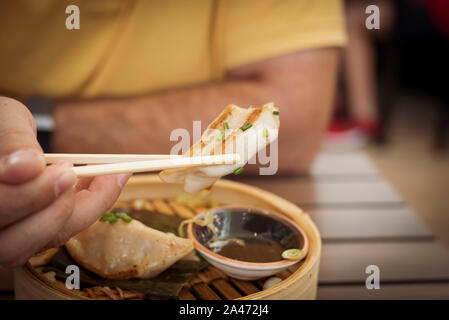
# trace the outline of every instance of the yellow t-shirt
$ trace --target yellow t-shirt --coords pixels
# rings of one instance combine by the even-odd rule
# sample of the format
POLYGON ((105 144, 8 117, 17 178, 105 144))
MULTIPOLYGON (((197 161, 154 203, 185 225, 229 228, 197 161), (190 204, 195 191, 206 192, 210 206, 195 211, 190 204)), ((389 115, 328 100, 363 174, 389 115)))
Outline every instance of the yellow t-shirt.
POLYGON ((127 96, 218 80, 230 69, 246 64, 278 55, 309 48, 344 45, 345 39, 341 0, 194 0, 190 1, 174 0, 87 0, 83 1, 65 0, 1 0, 0 5, 0 93, 18 97, 36 96, 63 97, 127 96), (80 12, 80 30, 70 30, 66 29, 66 7, 72 4, 78 5, 80 12))

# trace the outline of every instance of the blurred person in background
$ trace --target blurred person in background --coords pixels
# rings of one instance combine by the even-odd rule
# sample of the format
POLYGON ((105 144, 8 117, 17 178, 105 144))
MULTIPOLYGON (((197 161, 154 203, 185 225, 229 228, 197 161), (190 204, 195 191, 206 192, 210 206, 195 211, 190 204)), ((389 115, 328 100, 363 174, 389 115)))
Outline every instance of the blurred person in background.
POLYGON ((341 74, 341 89, 336 101, 333 119, 327 133, 327 147, 340 150, 344 150, 361 147, 377 136, 379 128, 379 104, 377 82, 377 54, 375 46, 375 42, 391 36, 395 18, 395 7, 391 0, 366 1, 362 0, 345 0, 345 7, 346 25, 348 37, 348 43, 343 52, 343 60, 341 74), (380 29, 367 29, 365 23, 368 16, 365 9, 370 5, 378 6, 380 15, 379 19, 380 29))
POLYGON ((55 125, 52 142, 54 152, 110 153, 168 153, 170 149, 169 133, 176 128, 192 128, 192 120, 202 120, 205 126, 228 104, 233 103, 243 106, 256 105, 274 101, 281 111, 282 123, 279 139, 279 170, 287 174, 306 170, 320 146, 321 137, 330 117, 339 59, 339 48, 346 43, 341 0, 275 0, 121 1, 117 0, 75 1, 50 0, 30 1, 13 0, 0 2, 0 37, 2 41, 0 53, 0 93, 11 98, 0 98, 0 193, 8 195, 0 199, 0 240, 9 245, 0 247, 0 264, 18 265, 43 247, 55 246, 94 222, 115 200, 128 176, 109 176, 80 180, 73 190, 76 180, 71 169, 61 164, 45 167, 40 146, 36 140, 33 119, 20 100, 33 109, 32 102, 37 98, 50 106, 55 125), (73 4, 80 7, 80 29, 66 29, 66 7, 73 4))
POLYGON ((392 115, 398 93, 406 91, 421 94, 440 101, 436 111, 435 132, 435 147, 442 149, 448 144, 449 110, 449 97, 445 78, 449 71, 447 60, 449 53, 449 0, 400 0, 396 1, 384 0, 371 1, 359 0, 346 0, 345 9, 348 43, 343 53, 343 60, 339 90, 336 100, 333 119, 327 132, 326 147, 331 150, 341 151, 360 147, 373 140, 386 143, 388 131, 388 123, 392 115), (379 8, 380 18, 380 29, 366 29, 365 24, 368 15, 365 11, 368 5, 375 5, 379 8))

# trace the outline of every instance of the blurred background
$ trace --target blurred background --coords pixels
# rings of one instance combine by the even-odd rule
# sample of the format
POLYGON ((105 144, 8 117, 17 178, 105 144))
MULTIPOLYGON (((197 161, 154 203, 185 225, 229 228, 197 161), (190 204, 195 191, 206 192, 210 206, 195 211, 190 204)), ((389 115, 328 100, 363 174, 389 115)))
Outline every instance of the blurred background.
MULTIPOLYGON (((345 12, 349 44, 343 51, 339 80, 334 107, 334 115, 326 134, 323 148, 328 152, 366 151, 389 182, 394 186, 404 199, 441 240, 449 247, 449 200, 446 193, 449 188, 449 90, 448 85, 449 63, 449 0, 383 0, 377 1, 345 0, 345 12), (369 30, 365 27, 366 7, 373 4, 380 9, 380 30, 369 30)), ((50 132, 53 124, 39 111, 37 115, 40 126, 39 139, 45 150, 50 150, 50 132)))
POLYGON ((449 185, 449 89, 448 84, 449 58, 449 1, 415 1, 411 0, 389 1, 355 1, 347 0, 345 8, 349 42, 344 54, 333 120, 328 130, 325 148, 332 152, 360 149, 367 151, 382 173, 396 188, 402 196, 444 243, 449 247, 449 200, 447 196, 449 185), (380 10, 381 29, 373 31, 361 27, 366 17, 364 10, 368 4, 377 4, 380 10))

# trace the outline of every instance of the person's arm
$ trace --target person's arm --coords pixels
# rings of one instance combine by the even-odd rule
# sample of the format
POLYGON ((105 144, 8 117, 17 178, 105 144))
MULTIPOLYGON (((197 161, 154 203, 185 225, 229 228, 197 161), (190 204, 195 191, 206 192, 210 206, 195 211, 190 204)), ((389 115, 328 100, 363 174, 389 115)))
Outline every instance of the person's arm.
POLYGON ((265 60, 230 71, 223 82, 212 83, 136 97, 114 99, 110 98, 78 101, 61 102, 55 108, 56 131, 54 137, 54 148, 56 152, 117 153, 168 153, 173 143, 169 141, 170 132, 176 128, 185 128, 191 131, 193 120, 202 120, 203 130, 220 112, 227 105, 233 103, 241 106, 258 105, 273 101, 280 109, 281 124, 279 140, 279 151, 280 155, 279 170, 283 172, 298 172, 307 168, 320 145, 322 134, 328 121, 335 87, 339 50, 335 48, 324 48, 303 51, 265 60))

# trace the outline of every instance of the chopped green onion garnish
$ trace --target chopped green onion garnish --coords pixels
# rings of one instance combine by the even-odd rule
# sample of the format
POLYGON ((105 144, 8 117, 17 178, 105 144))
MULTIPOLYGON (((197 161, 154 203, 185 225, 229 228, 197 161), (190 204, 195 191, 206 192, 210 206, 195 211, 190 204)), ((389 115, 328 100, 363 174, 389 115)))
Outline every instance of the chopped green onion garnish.
POLYGON ((222 131, 219 138, 216 139, 219 141, 220 141, 224 139, 225 137, 225 133, 226 132, 222 131))
POLYGON ((236 169, 233 173, 234 175, 238 175, 242 173, 244 170, 244 168, 242 167, 240 167, 236 169))
POLYGON ((128 223, 132 221, 132 218, 130 217, 125 213, 124 212, 120 213, 116 213, 106 212, 99 220, 99 221, 104 222, 108 222, 112 224, 116 223, 119 220, 117 219, 121 219, 125 222, 128 223))
POLYGON ((265 128, 263 130, 263 136, 266 138, 268 138, 269 134, 268 130, 269 129, 265 128))
POLYGON ((299 260, 303 258, 303 253, 301 250, 297 249, 287 249, 289 250, 285 250, 282 254, 282 258, 290 260, 299 260))
POLYGON ((249 123, 247 124, 242 127, 241 128, 242 131, 244 131, 252 127, 252 125, 253 124, 249 123))
POLYGON ((115 214, 111 213, 107 212, 109 213, 105 213, 100 219, 100 221, 104 222, 108 222, 112 224, 117 222, 118 221, 118 217, 115 214))
POLYGON ((108 220, 113 214, 111 213, 105 213, 99 220, 103 222, 108 220))
POLYGON ((223 122, 223 126, 225 130, 228 130, 229 128, 229 126, 227 122, 223 122))
POLYGON ((125 213, 123 212, 119 213, 116 213, 116 217, 117 217, 123 220, 124 222, 129 223, 132 221, 132 218, 125 213))
POLYGON ((272 111, 273 115, 279 115, 279 111, 273 111, 273 113, 272 111))

